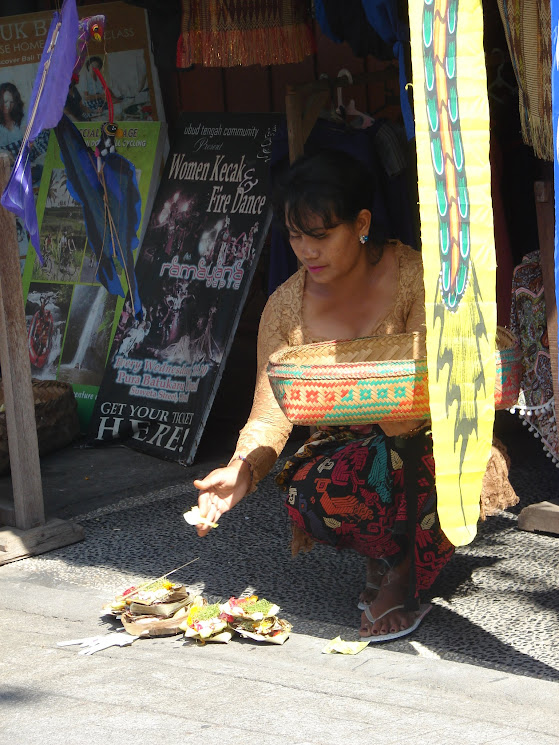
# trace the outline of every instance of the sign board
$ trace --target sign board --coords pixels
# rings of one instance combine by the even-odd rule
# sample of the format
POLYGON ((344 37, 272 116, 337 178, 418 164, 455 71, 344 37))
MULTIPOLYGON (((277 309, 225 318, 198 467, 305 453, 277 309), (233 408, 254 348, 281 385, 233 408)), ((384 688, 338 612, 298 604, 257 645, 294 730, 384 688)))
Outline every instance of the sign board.
POLYGON ((269 202, 269 169, 272 139, 282 116, 275 114, 188 114, 180 119, 136 265, 137 283, 144 307, 144 319, 137 322, 127 301, 116 332, 89 429, 93 440, 126 439, 130 447, 189 465, 193 459, 214 399, 271 218, 269 202))
MULTIPOLYGON (((67 188, 67 178, 55 133, 51 132, 37 203, 37 209, 44 262, 41 266, 34 250, 27 254, 22 281, 28 332, 28 342, 32 374, 36 379, 65 381, 72 384, 78 405, 78 413, 82 430, 86 432, 110 347, 125 299, 109 294, 96 280, 97 260, 86 238, 82 204, 75 202, 67 188)), ((130 160, 135 168, 141 200, 141 232, 145 230, 158 183, 166 140, 166 124, 159 122, 118 122, 123 134, 116 142, 117 152, 130 160)), ((76 123, 87 145, 93 149, 100 139, 100 124, 76 123)))
MULTIPOLYGON (((88 55, 80 72, 78 82, 71 85, 64 112, 74 121, 95 122, 108 120, 107 102, 101 84, 92 71, 96 67, 100 69, 112 93, 115 120, 133 122, 165 120, 157 71, 153 61, 147 14, 145 10, 123 2, 112 2, 81 6, 77 10, 80 18, 103 14, 106 18, 104 41, 89 41, 87 48, 88 55)), ((53 15, 49 10, 42 12, 10 16, 0 19, 0 152, 7 152, 12 164, 19 151, 26 126, 31 95, 43 49, 53 15)), ((34 191, 38 193, 49 139, 49 131, 45 130, 37 137, 30 150, 30 157, 34 191)), ((26 231, 19 217, 16 221, 22 270, 28 246, 26 231)))

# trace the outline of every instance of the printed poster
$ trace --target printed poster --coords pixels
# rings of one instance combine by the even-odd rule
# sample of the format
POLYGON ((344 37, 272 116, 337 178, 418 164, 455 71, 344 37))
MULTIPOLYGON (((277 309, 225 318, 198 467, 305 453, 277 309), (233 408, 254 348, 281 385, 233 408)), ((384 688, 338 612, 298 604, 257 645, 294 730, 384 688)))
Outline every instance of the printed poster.
MULTIPOLYGON (((34 251, 28 253, 22 279, 32 376, 37 379, 62 380, 72 384, 77 401, 81 428, 86 431, 104 371, 108 352, 124 302, 123 298, 108 293, 96 280, 97 259, 87 243, 82 206, 72 198, 67 188, 66 175, 54 131, 50 138, 38 200, 38 213, 41 246, 44 262, 42 267, 34 251)), ((158 122, 119 122, 124 138, 116 140, 117 152, 134 163, 142 204, 141 232, 150 210, 158 183, 167 125, 158 122)), ((100 136, 100 125, 90 123, 76 123, 87 144, 94 148, 100 136)), ((120 264, 116 261, 124 288, 126 284, 120 264)))
POLYGON ((160 457, 188 464, 192 462, 214 399, 271 218, 269 203, 269 165, 272 139, 281 118, 278 114, 188 114, 180 119, 136 265, 137 282, 144 305, 144 319, 137 322, 127 301, 115 336, 89 430, 94 442, 125 439, 131 447, 160 457))
MULTIPOLYGON (((106 16, 105 36, 102 42, 91 41, 88 45, 86 59, 79 76, 79 82, 70 86, 65 112, 73 121, 95 122, 108 120, 107 103, 103 89, 92 69, 99 68, 112 93, 115 121, 134 121, 165 120, 157 72, 153 62, 146 10, 123 2, 78 6, 79 18, 102 14, 106 16)), ((36 13, 10 16, 0 19, 0 151, 8 153, 13 164, 19 151, 26 126, 31 94, 44 44, 53 15, 50 10, 36 13)), ((36 193, 39 189, 50 133, 46 129, 34 142, 30 152, 33 185, 36 193)), ((22 268, 28 248, 27 235, 22 222, 17 218, 16 223, 22 268)))

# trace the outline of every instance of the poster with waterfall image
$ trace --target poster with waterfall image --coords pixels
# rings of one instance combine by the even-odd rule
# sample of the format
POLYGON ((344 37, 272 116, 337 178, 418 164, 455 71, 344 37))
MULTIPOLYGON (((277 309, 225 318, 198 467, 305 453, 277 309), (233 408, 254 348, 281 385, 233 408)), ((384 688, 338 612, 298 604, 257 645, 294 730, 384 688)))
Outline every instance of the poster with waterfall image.
MULTIPOLYGON (((72 384, 77 403, 81 429, 86 430, 105 368, 107 356, 124 303, 124 298, 110 294, 96 280, 97 260, 87 241, 82 205, 73 199, 68 189, 66 176, 55 135, 51 132, 37 204, 43 262, 42 266, 33 250, 28 252, 22 279, 28 332, 28 343, 32 376, 37 379, 61 380, 72 384)), ((123 138, 117 141, 117 151, 134 163, 142 205, 141 235, 145 218, 150 211, 159 180, 166 134, 166 125, 156 122, 138 122, 133 124, 121 123, 123 138)), ((88 146, 94 148, 100 136, 100 125, 96 123, 77 123, 88 146)), ((121 276, 125 288, 125 278, 121 276)))
POLYGON ((119 439, 135 449, 189 465, 195 456, 222 374, 271 219, 269 203, 269 166, 272 140, 281 118, 279 114, 183 113, 180 118, 136 265, 136 275, 145 313, 141 320, 134 318, 127 300, 117 329, 90 424, 90 437, 96 443, 119 439))

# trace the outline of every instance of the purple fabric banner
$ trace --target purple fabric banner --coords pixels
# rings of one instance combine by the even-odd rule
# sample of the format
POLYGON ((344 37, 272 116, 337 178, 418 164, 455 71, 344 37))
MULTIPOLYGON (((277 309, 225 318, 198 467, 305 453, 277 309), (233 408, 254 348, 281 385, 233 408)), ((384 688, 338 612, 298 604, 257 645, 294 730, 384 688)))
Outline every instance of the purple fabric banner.
POLYGON ((56 126, 62 116, 67 96, 77 52, 76 48, 78 33, 78 16, 75 0, 65 0, 60 14, 55 12, 45 43, 32 93, 25 135, 9 181, 0 200, 1 204, 8 210, 22 219, 33 246, 42 263, 40 248, 39 232, 32 185, 30 158, 30 147, 42 130, 56 126))

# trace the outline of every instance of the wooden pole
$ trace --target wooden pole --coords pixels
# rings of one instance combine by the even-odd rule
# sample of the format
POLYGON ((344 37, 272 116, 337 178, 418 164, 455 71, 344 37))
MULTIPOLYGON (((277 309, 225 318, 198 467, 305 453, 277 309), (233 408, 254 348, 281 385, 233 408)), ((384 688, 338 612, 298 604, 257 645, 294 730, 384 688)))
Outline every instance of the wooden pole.
MULTIPOLYGON (((0 357, 9 448, 16 528, 24 530, 44 525, 45 518, 35 415, 23 298, 18 243, 14 216, 0 205, 0 357)), ((0 193, 4 190, 10 176, 10 163, 7 155, 1 154, 0 159, 0 193)))

